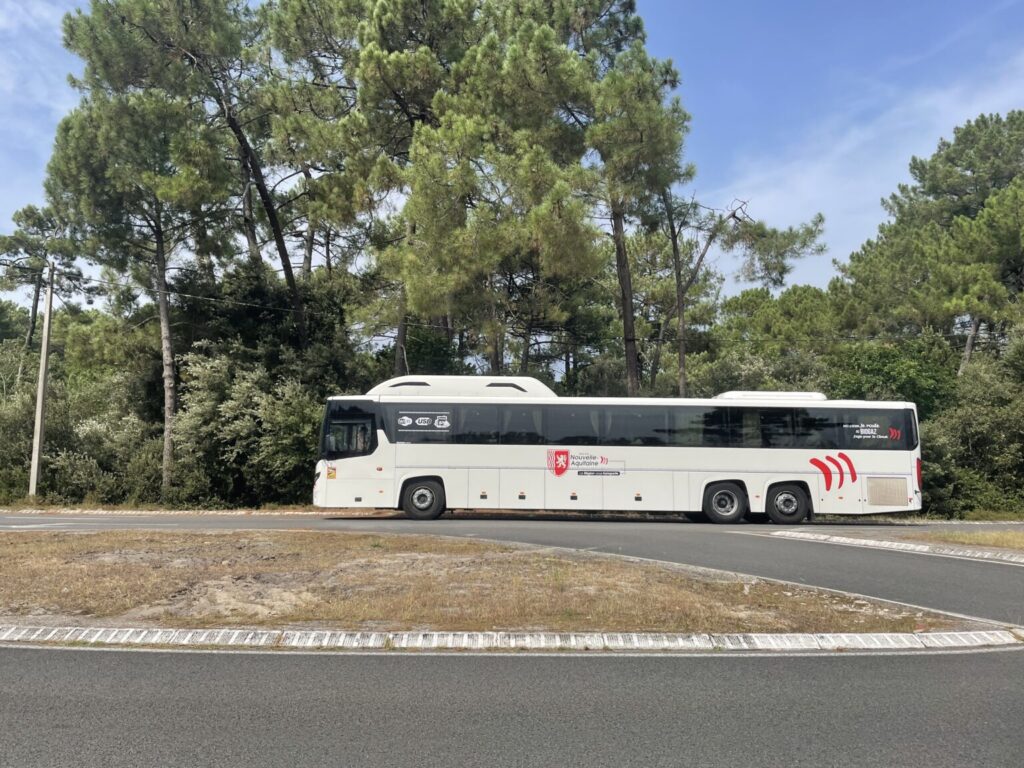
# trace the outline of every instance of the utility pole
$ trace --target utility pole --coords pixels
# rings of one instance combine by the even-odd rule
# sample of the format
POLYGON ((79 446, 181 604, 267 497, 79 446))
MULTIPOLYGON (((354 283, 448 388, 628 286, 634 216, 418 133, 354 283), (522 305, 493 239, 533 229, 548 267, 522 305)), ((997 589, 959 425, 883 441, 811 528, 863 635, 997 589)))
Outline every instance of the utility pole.
POLYGON ((45 299, 36 403, 33 445, 32 450, 29 489, 29 497, 37 496, 37 491, 43 440, 43 431, 44 427, 46 387, 48 368, 48 357, 55 267, 52 261, 48 265, 48 275, 45 299))

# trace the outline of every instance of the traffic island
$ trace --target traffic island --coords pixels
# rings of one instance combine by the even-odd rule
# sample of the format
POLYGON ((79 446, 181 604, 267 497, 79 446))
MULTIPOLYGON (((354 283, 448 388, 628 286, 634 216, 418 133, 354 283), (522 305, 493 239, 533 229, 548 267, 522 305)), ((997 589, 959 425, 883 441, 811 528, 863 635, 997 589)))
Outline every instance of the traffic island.
POLYGON ((0 534, 0 642, 35 642, 304 648, 400 648, 673 650, 927 647, 929 639, 974 633, 973 644, 999 644, 991 626, 883 602, 720 572, 583 552, 417 535, 282 531, 169 533, 141 531, 113 531, 91 533, 23 532, 0 534))

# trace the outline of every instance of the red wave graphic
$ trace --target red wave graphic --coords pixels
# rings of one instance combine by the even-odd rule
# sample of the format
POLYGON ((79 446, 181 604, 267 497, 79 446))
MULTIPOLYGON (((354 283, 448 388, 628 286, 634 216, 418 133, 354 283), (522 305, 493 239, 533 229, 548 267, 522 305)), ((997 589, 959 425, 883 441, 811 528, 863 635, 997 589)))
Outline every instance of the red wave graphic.
POLYGON ((857 474, 853 463, 850 457, 846 454, 840 451, 837 455, 839 459, 845 462, 849 470, 851 482, 857 482, 857 474))
POLYGON ((825 490, 827 491, 831 490, 832 482, 832 472, 828 465, 819 459, 815 458, 810 459, 810 464, 814 466, 822 473, 825 484, 825 490))
POLYGON ((838 472, 839 475, 838 488, 842 488, 845 480, 845 474, 842 466, 837 459, 826 455, 825 460, 832 464, 838 472))

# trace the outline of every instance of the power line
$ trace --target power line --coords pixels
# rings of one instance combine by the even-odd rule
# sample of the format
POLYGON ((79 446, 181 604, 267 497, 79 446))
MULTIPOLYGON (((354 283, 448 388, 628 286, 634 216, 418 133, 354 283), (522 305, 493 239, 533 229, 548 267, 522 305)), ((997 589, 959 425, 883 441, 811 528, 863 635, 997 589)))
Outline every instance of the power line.
MULTIPOLYGON (((966 333, 919 332, 908 334, 809 334, 802 336, 787 335, 783 336, 761 335, 727 339, 728 344, 783 344, 791 342, 837 342, 904 341, 930 336, 947 339, 961 339, 966 333)), ((170 289, 142 288, 149 292, 220 304, 291 314, 297 311, 291 307, 284 307, 220 297, 205 296, 170 289)), ((549 338, 539 342, 543 344, 568 346, 573 344, 585 346, 604 343, 617 343, 622 341, 622 335, 607 336, 601 335, 569 339, 549 338)), ((76 281, 124 289, 136 286, 56 269, 55 273, 76 281)), ((421 328, 444 331, 453 331, 449 326, 438 323, 423 322, 407 319, 405 325, 421 328)), ((34 273, 38 270, 19 264, 0 261, 0 267, 10 267, 34 273)), ((333 318, 335 314, 306 308, 306 315, 333 318)), ((654 338, 636 338, 638 342, 656 343, 654 338)), ((388 335, 370 333, 371 338, 394 338, 388 335)), ((460 332, 467 332, 472 329, 466 328, 460 332)), ((670 341, 665 346, 672 346, 670 341)))

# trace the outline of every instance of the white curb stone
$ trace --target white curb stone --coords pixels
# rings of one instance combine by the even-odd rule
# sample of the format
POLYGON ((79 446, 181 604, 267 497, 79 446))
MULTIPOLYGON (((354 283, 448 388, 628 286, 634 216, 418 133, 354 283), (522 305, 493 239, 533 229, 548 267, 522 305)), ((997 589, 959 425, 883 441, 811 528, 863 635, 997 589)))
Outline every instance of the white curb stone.
POLYGON ((912 542, 868 539, 854 537, 785 530, 773 532, 771 536, 784 538, 870 548, 943 555, 1024 565, 1024 553, 972 549, 939 545, 920 544, 912 542))
POLYGON ((784 652, 852 650, 895 650, 971 648, 1012 645, 1024 641, 1012 632, 1004 630, 908 633, 734 634, 591 633, 422 632, 357 632, 314 630, 251 630, 217 629, 206 630, 88 627, 0 626, 0 643, 82 643, 100 646, 140 645, 257 648, 381 650, 386 648, 418 650, 486 650, 659 651, 761 651, 784 652))

